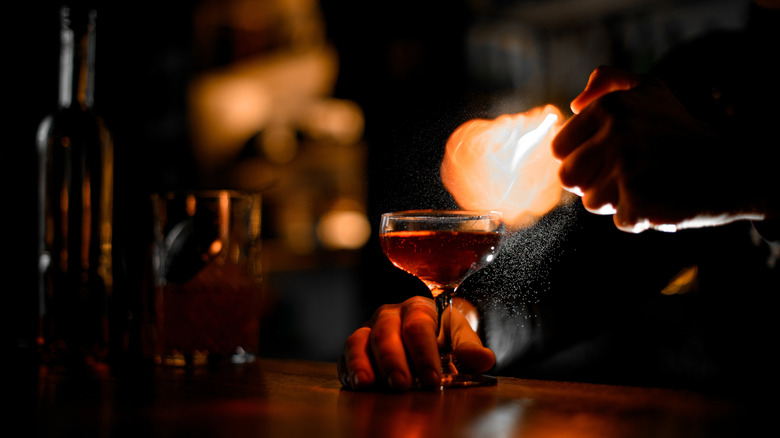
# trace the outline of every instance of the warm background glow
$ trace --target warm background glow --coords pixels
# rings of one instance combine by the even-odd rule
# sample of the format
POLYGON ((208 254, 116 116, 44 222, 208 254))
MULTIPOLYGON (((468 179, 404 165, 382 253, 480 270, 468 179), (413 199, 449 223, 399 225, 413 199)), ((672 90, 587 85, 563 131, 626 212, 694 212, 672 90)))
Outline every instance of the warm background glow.
MULTIPOLYGON (((365 226, 378 224, 378 214, 393 209, 447 207, 453 204, 437 172, 447 139, 463 121, 480 118, 489 124, 501 114, 518 114, 549 103, 563 110, 585 85, 592 68, 603 63, 643 72, 669 48, 715 29, 736 30, 747 20, 746 0, 589 0, 425 2, 323 2, 315 0, 198 0, 191 2, 145 2, 130 9, 118 2, 100 2, 95 107, 111 130, 116 148, 114 249, 125 252, 122 262, 127 272, 112 285, 115 296, 133 307, 116 315, 141 315, 135 280, 143 277, 148 240, 149 192, 190 187, 263 189, 263 207, 255 222, 263 231, 264 284, 270 316, 263 337, 269 354, 298 355, 313 359, 335 360, 343 348, 343 340, 381 304, 403 301, 411 291, 371 239, 365 242, 365 226)), ((8 149, 14 168, 36 169, 34 135, 41 119, 57 107, 59 50, 58 5, 47 2, 14 2, 15 16, 25 17, 6 26, 10 36, 24 35, 24 44, 7 44, 18 68, 5 71, 14 107, 10 143, 23 146, 8 149)), ((15 252, 7 271, 32 283, 38 271, 37 171, 10 172, 8 206, 17 215, 7 247, 15 252)), ((10 294, 8 308, 33 310, 13 312, 13 338, 26 339, 37 332, 37 293, 10 294)), ((376 228, 367 236, 377 239, 376 228)))

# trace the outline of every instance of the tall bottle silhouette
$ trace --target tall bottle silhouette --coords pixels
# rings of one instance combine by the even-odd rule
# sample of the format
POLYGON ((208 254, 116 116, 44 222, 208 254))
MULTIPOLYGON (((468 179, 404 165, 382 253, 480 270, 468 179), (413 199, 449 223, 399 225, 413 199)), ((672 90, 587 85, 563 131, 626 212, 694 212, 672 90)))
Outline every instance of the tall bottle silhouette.
POLYGON ((74 365, 80 365, 105 359, 108 347, 108 302, 112 290, 113 174, 113 146, 110 134, 93 108, 95 76, 96 25, 96 10, 83 11, 63 6, 60 10, 60 56, 58 109, 40 122, 36 140, 39 158, 39 260, 40 330, 38 340, 44 360, 55 360, 74 365))

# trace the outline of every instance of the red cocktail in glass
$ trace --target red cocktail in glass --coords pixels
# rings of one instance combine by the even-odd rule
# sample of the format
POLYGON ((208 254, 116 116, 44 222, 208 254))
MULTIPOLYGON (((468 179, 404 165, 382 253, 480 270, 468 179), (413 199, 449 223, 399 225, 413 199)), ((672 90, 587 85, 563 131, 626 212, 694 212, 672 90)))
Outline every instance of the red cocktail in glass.
POLYGON ((434 210, 411 210, 382 214, 380 228, 380 240, 384 253, 395 266, 421 279, 430 290, 436 302, 438 317, 437 333, 442 361, 442 386, 477 386, 496 383, 494 379, 460 373, 453 364, 451 334, 444 325, 446 312, 451 312, 452 299, 461 283, 470 275, 492 262, 498 253, 505 229, 501 213, 486 211, 434 210))

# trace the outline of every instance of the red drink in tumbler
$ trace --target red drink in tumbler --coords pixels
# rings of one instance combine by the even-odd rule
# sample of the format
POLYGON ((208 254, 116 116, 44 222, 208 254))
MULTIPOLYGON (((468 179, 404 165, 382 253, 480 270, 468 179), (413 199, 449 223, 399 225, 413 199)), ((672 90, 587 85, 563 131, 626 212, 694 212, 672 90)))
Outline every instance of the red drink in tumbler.
POLYGON ((158 291, 157 298, 159 341, 161 345, 161 360, 170 365, 180 365, 179 361, 190 360, 197 363, 207 360, 208 356, 228 358, 242 351, 256 355, 259 345, 260 295, 258 281, 249 275, 249 269, 242 265, 213 261, 185 283, 168 283, 158 291))

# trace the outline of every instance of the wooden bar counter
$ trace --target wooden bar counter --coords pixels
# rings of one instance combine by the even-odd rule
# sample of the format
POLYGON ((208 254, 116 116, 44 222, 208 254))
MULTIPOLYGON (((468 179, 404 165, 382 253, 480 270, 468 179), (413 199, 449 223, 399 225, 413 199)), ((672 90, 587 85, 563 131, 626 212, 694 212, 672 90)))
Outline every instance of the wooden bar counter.
MULTIPOLYGON (((677 390, 534 380, 500 377, 497 386, 400 393, 358 392, 342 389, 337 377, 335 363, 264 359, 250 365, 195 369, 155 368, 146 373, 127 375, 110 372, 107 368, 88 377, 76 378, 41 368, 37 380, 35 426, 38 437, 422 437, 426 438, 445 437, 641 437, 708 437, 751 436, 757 426, 752 409, 728 400, 677 390)), ((32 436, 27 432, 16 436, 32 436)))

